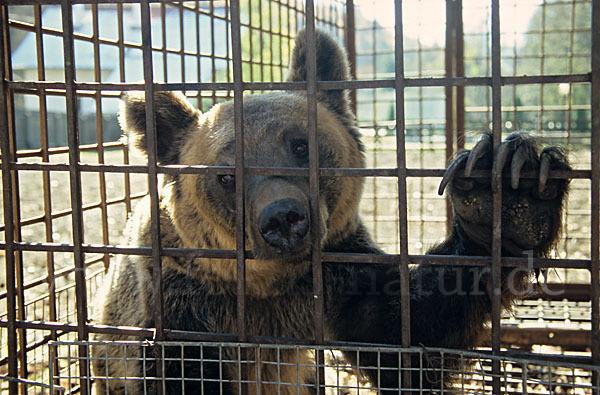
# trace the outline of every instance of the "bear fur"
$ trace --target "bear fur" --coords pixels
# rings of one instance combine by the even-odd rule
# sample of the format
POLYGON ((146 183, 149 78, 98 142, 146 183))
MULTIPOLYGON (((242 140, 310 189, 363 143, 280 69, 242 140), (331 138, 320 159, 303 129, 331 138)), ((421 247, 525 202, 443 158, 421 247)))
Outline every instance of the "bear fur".
MULTIPOLYGON (((311 251, 383 254, 361 221, 358 209, 364 180, 360 177, 320 177, 320 218, 310 218, 309 176, 245 176, 245 222, 246 248, 255 254, 246 264, 246 327, 249 335, 302 339, 314 339, 311 251), (319 225, 322 237, 318 245, 311 245, 310 228, 319 225)), ((449 168, 445 179, 455 211, 454 231, 443 243, 430 249, 429 254, 482 256, 491 254, 491 178, 468 178, 463 168, 512 172, 512 183, 503 186, 503 256, 522 256, 524 250, 531 250, 536 257, 546 256, 558 240, 563 202, 567 195, 567 179, 519 180, 520 170, 541 172, 570 168, 563 153, 555 147, 542 150, 536 140, 520 134, 509 137, 496 152, 491 148, 491 136, 484 136, 477 149, 459 154, 449 168)), ((410 270, 412 343, 416 345, 465 349, 477 346, 491 312, 489 266, 461 267, 430 264, 410 270), (459 285, 457 292, 445 292, 459 285)), ((395 265, 323 262, 326 340, 334 340, 397 345, 401 343, 399 268, 395 265)), ((232 175, 204 174, 164 174, 159 190, 161 247, 235 250, 235 179, 232 175)), ((215 333, 236 333, 236 260, 162 256, 164 328, 215 333)), ((192 107, 181 93, 156 92, 154 97, 158 164, 235 166, 234 103, 221 103, 204 114, 192 107)), ((244 154, 246 167, 308 167, 307 98, 303 91, 283 91, 243 97, 244 154)), ((154 327, 151 256, 121 255, 109 268, 104 287, 97 297, 96 325, 154 327)), ((317 107, 319 166, 323 168, 364 168, 364 151, 346 90, 320 90, 317 107)), ((92 346, 96 393, 154 393, 154 383, 114 378, 153 376, 155 359, 149 357, 144 365, 129 359, 125 365, 120 347, 92 346)), ((259 370, 262 393, 311 393, 310 387, 279 386, 270 383, 304 384, 314 382, 314 368, 298 367, 315 361, 293 349, 280 351, 261 350, 258 367, 248 369, 248 379, 256 381, 259 370), (280 361, 280 367, 263 362, 280 361)), ((239 380, 237 364, 220 369, 215 362, 184 362, 185 377, 203 377, 205 381, 185 381, 185 393, 237 393, 238 387, 228 381, 239 380)), ((350 79, 347 57, 343 49, 327 34, 316 31, 317 77, 319 81, 338 81, 350 79)), ((124 95, 119 116, 120 125, 136 148, 146 153, 145 96, 139 92, 124 95)), ((145 198, 136 208, 125 232, 127 246, 151 246, 149 199, 145 198)), ((296 39, 288 81, 306 81, 306 35, 302 31, 296 39)), ((508 309, 515 297, 509 290, 522 287, 530 280, 530 270, 520 270, 515 276, 506 266, 502 270, 503 307, 508 309)), ((368 380, 391 389, 398 386, 398 370, 362 370, 368 380)), ((398 367, 397 357, 360 353, 360 366, 398 367)), ((166 377, 181 377, 182 361, 165 362, 166 377)), ((439 376, 411 383, 425 389, 439 387, 439 376)), ((95 334, 94 340, 128 340, 127 335, 95 334)), ((167 381, 166 393, 181 393, 181 381, 167 381)), ((204 359, 219 359, 218 347, 204 349, 204 359)), ((224 348, 222 358, 237 360, 237 350, 224 348)), ((141 348, 134 348, 127 356, 141 358, 141 348)), ((357 364, 355 353, 346 353, 346 358, 357 364)), ((186 352, 186 360, 200 357, 186 352)), ((172 355, 181 356, 178 347, 172 355)))

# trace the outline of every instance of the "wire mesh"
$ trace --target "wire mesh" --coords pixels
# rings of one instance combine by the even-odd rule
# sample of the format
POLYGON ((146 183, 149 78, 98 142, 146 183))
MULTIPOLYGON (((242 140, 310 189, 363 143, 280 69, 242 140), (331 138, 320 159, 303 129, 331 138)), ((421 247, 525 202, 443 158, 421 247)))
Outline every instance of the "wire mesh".
POLYGON ((505 356, 493 356, 489 353, 425 348, 403 348, 362 344, 340 346, 335 348, 319 346, 200 342, 67 342, 60 341, 49 344, 53 358, 50 365, 57 365, 55 380, 68 390, 78 386, 81 379, 75 366, 84 359, 77 354, 80 345, 100 350, 96 356, 92 351, 89 358, 101 365, 112 363, 122 365, 124 374, 120 377, 92 376, 97 383, 116 381, 134 393, 143 390, 154 392, 161 385, 164 391, 222 393, 245 386, 252 393, 303 393, 313 388, 313 384, 306 384, 299 379, 305 375, 313 375, 320 366, 325 367, 327 373, 322 389, 328 394, 354 394, 397 393, 401 390, 409 393, 490 394, 492 378, 499 377, 503 393, 572 393, 591 394, 599 388, 598 383, 592 381, 592 372, 598 372, 598 366, 505 356), (398 382, 392 383, 368 383, 352 372, 378 370, 383 377, 389 372, 408 372, 412 382, 409 386, 402 382, 403 375, 396 374, 398 382), (159 355, 165 377, 153 377, 151 367, 155 362, 154 355, 159 355), (341 359, 340 350, 355 352, 357 362, 353 364, 341 359), (446 369, 454 379, 450 384, 440 381, 440 369, 446 369), (498 361, 502 367, 501 376, 495 376, 491 369, 491 361, 498 361), (314 354, 322 350, 326 356, 324 362, 316 363, 314 354), (247 379, 240 379, 240 373, 244 365, 249 373, 247 379), (411 359, 411 367, 402 366, 403 355, 411 359), (375 365, 365 362, 368 356, 375 355, 375 365), (134 367, 141 368, 136 376, 134 367), (243 350, 246 356, 241 358, 243 350))

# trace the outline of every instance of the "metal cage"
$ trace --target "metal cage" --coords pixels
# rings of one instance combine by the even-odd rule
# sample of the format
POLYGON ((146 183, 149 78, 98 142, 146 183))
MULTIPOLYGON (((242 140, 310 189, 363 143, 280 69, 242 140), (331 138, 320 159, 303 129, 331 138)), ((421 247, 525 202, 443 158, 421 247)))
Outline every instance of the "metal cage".
MULTIPOLYGON (((160 364, 189 363, 237 366, 246 373, 255 369, 262 351, 277 356, 283 350, 311 351, 312 362, 260 360, 277 368, 306 366, 316 371, 318 393, 377 393, 382 390, 422 392, 406 384, 407 378, 435 374, 445 360, 454 360, 458 385, 435 388, 438 393, 600 393, 600 0, 397 0, 393 2, 382 0, 228 0, 177 2, 139 0, 0 0, 0 125, 2 184, 2 259, 0 299, 0 390, 12 393, 89 393, 93 381, 118 379, 160 390, 166 381, 182 380, 186 377, 93 377, 90 370, 90 333, 119 333, 137 340, 102 344, 122 351, 123 361, 160 364), (323 279, 315 275, 315 339, 305 341, 248 336, 243 321, 246 303, 245 292, 238 292, 238 334, 187 333, 162 327, 162 305, 156 308, 156 328, 116 328, 91 325, 92 299, 112 258, 120 254, 151 256, 159 269, 161 256, 201 256, 236 260, 241 273, 247 258, 242 219, 236 221, 237 251, 161 249, 157 231, 150 248, 118 245, 127 217, 138 198, 150 194, 153 223, 158 227, 157 178, 160 174, 213 173, 224 169, 189 166, 159 166, 152 150, 147 161, 130 152, 116 122, 117 102, 122 91, 181 91, 203 111, 224 100, 235 99, 236 139, 241 139, 241 105, 244 93, 289 90, 307 90, 309 117, 315 118, 317 89, 349 89, 367 150, 367 169, 320 169, 313 159, 307 173, 314 184, 320 175, 366 177, 361 212, 371 232, 388 255, 374 256, 312 252, 313 272, 320 273, 322 262, 377 262, 399 265, 402 274, 402 347, 324 342, 322 312, 323 279), (527 264, 524 259, 502 258, 498 246, 488 259, 424 255, 428 247, 444 236, 452 223, 450 203, 434 194, 448 160, 478 138, 476 132, 491 131, 497 144, 505 133, 521 130, 537 133, 541 139, 565 146, 574 164, 572 192, 566 209, 562 242, 553 259, 533 259, 534 268, 550 271, 540 290, 517 304, 511 315, 500 312, 500 295, 493 298, 493 314, 485 349, 474 351, 410 347, 408 269, 415 264, 491 265, 494 285, 499 283, 502 264, 527 264), (311 41, 318 25, 346 45, 354 80, 339 82, 317 82, 312 74, 306 84, 283 82, 295 33, 304 26, 311 41), (378 370, 381 366, 352 365, 340 359, 339 350, 375 354, 395 358, 402 373, 395 389, 361 381, 360 369, 378 370), (219 360, 205 360, 201 351, 208 348, 228 351, 219 360), (132 345, 144 349, 142 357, 127 354, 132 345), (529 15, 532 21, 518 26, 521 15, 529 15)), ((285 169, 244 168, 239 165, 224 170, 237 175, 290 171, 285 169)), ((232 384, 244 391, 265 382, 252 373, 232 384)), ((276 394, 286 387, 301 392, 301 383, 269 382, 276 394)), ((154 289, 161 290, 160 270, 155 270, 154 289)), ((244 205, 243 184, 237 189, 238 204, 244 205)), ((316 125, 309 123, 309 134, 316 139, 316 125)), ((497 204, 493 217, 499 222, 501 210, 497 204)), ((155 138, 154 126, 148 124, 148 136, 155 138)), ((146 110, 152 114, 154 105, 150 99, 146 110)), ((246 289, 243 277, 237 289, 246 289)))

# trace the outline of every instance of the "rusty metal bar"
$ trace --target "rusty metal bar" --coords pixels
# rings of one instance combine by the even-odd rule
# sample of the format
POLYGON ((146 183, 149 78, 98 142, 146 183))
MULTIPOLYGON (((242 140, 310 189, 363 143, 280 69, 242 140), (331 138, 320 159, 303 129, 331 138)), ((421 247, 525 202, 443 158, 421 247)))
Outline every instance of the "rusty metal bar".
MULTIPOLYGON (((230 46, 226 44, 225 48, 226 52, 225 58, 227 59, 226 66, 226 73, 227 82, 231 82, 231 70, 230 63, 229 59, 231 59, 230 52, 230 46)), ((225 37, 230 37, 230 23, 225 23, 225 37)), ((226 15, 230 15, 229 12, 229 0, 224 0, 225 6, 224 5, 226 15)), ((226 96, 229 100, 231 97, 231 92, 227 90, 226 96)), ((211 20, 213 19, 215 18, 211 18, 211 20)))
MULTIPOLYGON (((21 226, 25 226, 30 225, 37 223, 44 222, 46 216, 42 215, 35 217, 29 218, 21 221, 21 226)), ((71 209, 66 209, 64 210, 58 211, 51 214, 51 219, 55 219, 73 214, 71 209)), ((84 205, 82 209, 85 211, 98 208, 100 207, 100 202, 84 205)), ((111 205, 125 202, 125 198, 115 198, 117 199, 108 200, 106 204, 111 205)), ((138 194, 131 195, 131 199, 135 199, 140 198, 146 195, 146 193, 140 193, 138 194)), ((4 231, 5 229, 4 225, 0 226, 0 231, 4 231)))
MULTIPOLYGON (((502 231, 501 225, 502 193, 502 183, 497 183, 500 185, 493 192, 492 259, 491 267, 492 281, 491 310, 492 314, 491 321, 492 325, 491 334, 492 351, 495 356, 499 353, 501 345, 501 273, 502 259, 501 255, 502 245, 501 235, 502 231)), ((491 31, 492 59, 491 63, 492 71, 492 123, 493 145, 495 149, 501 143, 502 135, 501 120, 502 116, 501 103, 501 65, 500 20, 499 0, 491 0, 491 31)), ((500 363, 495 359, 492 363, 492 387, 495 394, 500 394, 500 363)))
MULTIPOLYGON (((27 150, 20 150, 15 154, 16 158, 38 157, 42 156, 42 149, 29 149, 27 150)), ((48 151, 49 155, 52 155, 68 153, 68 147, 61 147, 49 148, 48 151)), ((92 151, 97 149, 96 144, 89 144, 85 145, 80 145, 80 152, 92 151)), ((119 148, 123 146, 123 142, 117 141, 119 142, 111 142, 103 144, 104 148, 119 148)), ((0 154, 0 160, 2 158, 0 154)))
MULTIPOLYGON (((14 227, 13 230, 13 239, 16 243, 22 241, 21 228, 21 220, 20 187, 18 172, 11 172, 11 183, 12 215, 14 227)), ((16 251, 14 258, 14 265, 16 284, 17 310, 17 320, 25 319, 26 315, 25 306, 25 296, 23 288, 24 279, 23 266, 23 259, 22 252, 16 251)), ((17 152, 17 141, 15 120, 14 93, 9 91, 9 97, 6 102, 7 106, 8 126, 8 135, 10 150, 13 154, 17 152)), ((26 347, 27 349, 27 334, 25 329, 20 328, 17 330, 18 344, 18 356, 20 372, 21 377, 26 378, 28 373, 26 347)), ((11 54, 10 30, 7 29, 4 33, 5 41, 4 43, 6 54, 11 54)), ((12 80, 13 76, 11 56, 8 55, 5 72, 8 80, 12 80)), ((25 392, 25 387, 22 383, 20 387, 21 392, 25 392)))
MULTIPOLYGON (((320 176, 353 177, 397 177, 397 168, 320 168, 319 172, 320 176)), ((235 168, 231 166, 176 165, 168 165, 164 166, 157 166, 157 172, 167 174, 235 174, 235 168)), ((83 164, 79 166, 81 172, 135 173, 147 173, 149 167, 142 165, 107 165, 83 164)), ((256 175, 303 176, 308 176, 309 169, 304 168, 296 168, 258 167, 250 166, 246 168, 247 174, 256 175)), ((42 162, 44 163, 10 163, 11 170, 40 171, 68 171, 68 164, 42 162)), ((549 173, 549 179, 569 178, 574 179, 591 179, 591 170, 554 170, 549 173)), ((442 177, 446 169, 406 168, 407 177, 442 177)), ((472 172, 471 178, 490 178, 490 171, 476 170, 472 172)), ((519 178, 526 179, 534 179, 538 177, 534 171, 524 171, 519 178)), ((506 174, 506 178, 511 177, 506 174)))
MULTIPOLYGON (((454 1, 450 0, 446 0, 446 20, 445 43, 445 77, 454 77, 456 73, 455 69, 456 59, 456 36, 457 24, 456 5, 454 1)), ((445 163, 449 164, 454 154, 455 108, 455 86, 449 85, 445 87, 445 132, 445 163)), ((445 202, 446 206, 446 233, 451 234, 453 226, 453 207, 449 196, 446 196, 445 202)))
MULTIPOLYGON (((455 43, 456 56, 455 59, 455 77, 464 78, 465 73, 464 60, 464 36, 463 17, 462 10, 463 4, 462 0, 454 0, 456 7, 456 20, 455 43)), ((464 86, 456 86, 455 109, 455 136, 457 150, 464 149, 465 139, 465 91, 464 86)))
MULTIPOLYGON (((229 9, 231 21, 231 36, 233 71, 234 99, 235 157, 235 184, 236 206, 235 224, 236 230, 236 280, 237 286, 236 293, 237 301, 236 312, 237 340, 241 342, 247 342, 246 317, 246 267, 245 244, 245 178, 244 141, 243 94, 244 90, 243 81, 240 22, 240 7, 239 0, 232 0, 229 9)), ((247 395, 249 386, 242 384, 248 379, 248 364, 241 364, 239 377, 241 393, 247 395)), ((247 349, 240 350, 240 361, 247 360, 247 349)))
MULTIPOLYGON (((355 9, 354 0, 347 0, 345 10, 346 10, 345 23, 344 38, 348 59, 349 59, 350 73, 352 79, 356 79, 356 36, 355 13, 355 9)), ((356 114, 357 108, 356 90, 352 90, 349 95, 351 102, 351 108, 354 114, 356 114)))
MULTIPOLYGON (((56 283, 54 253, 48 252, 46 255, 46 266, 47 274, 46 281, 48 285, 48 295, 49 321, 57 321, 56 283)), ((48 151, 49 147, 47 111, 47 104, 45 91, 40 88, 39 93, 40 131, 41 160, 47 163, 50 159, 48 151)), ((50 182, 50 171, 45 171, 41 173, 43 178, 44 214, 45 236, 47 242, 53 242, 52 209, 52 204, 50 182)), ((45 81, 45 64, 43 48, 42 23, 42 10, 40 5, 34 7, 34 24, 36 28, 36 44, 38 80, 45 81)), ((59 372, 59 368, 57 364, 53 364, 53 373, 56 377, 59 372)), ((51 331, 50 340, 57 340, 57 331, 51 331)), ((24 293, 27 288, 27 283, 22 286, 24 293)), ((59 385, 58 380, 54 384, 59 385)))
MULTIPOLYGON (((158 192, 157 165, 157 131, 155 121, 154 84, 152 50, 150 5, 148 0, 142 0, 140 5, 141 11, 142 41, 143 57, 146 122, 146 132, 148 164, 148 183, 150 200, 151 222, 151 234, 153 271, 152 276, 153 286, 155 339, 159 341, 164 339, 164 318, 162 264, 161 259, 160 217, 158 192)), ((155 376, 163 379, 163 365, 160 354, 156 353, 155 376)), ((159 394, 163 394, 163 384, 156 385, 159 394)))
MULTIPOLYGON (((195 11, 195 20, 196 38, 195 42, 196 46, 196 52, 195 56, 197 64, 196 71, 196 78, 199 83, 202 79, 202 69, 201 45, 201 40, 204 39, 203 35, 201 34, 200 23, 200 3, 195 1, 194 13, 195 11)), ((201 93, 198 93, 197 98, 197 105, 196 105, 199 110, 203 110, 202 105, 202 100, 201 93)))
MULTIPOLYGON (((414 77, 405 79, 405 87, 412 87, 474 86, 488 86, 492 85, 491 77, 414 77)), ((549 84, 562 83, 583 83, 591 81, 591 74, 558 75, 512 76, 501 77, 501 85, 549 84)), ((363 89, 394 88, 396 80, 390 79, 334 81, 317 81, 317 90, 363 89)), ((233 90, 233 82, 215 82, 172 82, 155 84, 155 91, 189 90, 194 91, 211 90, 215 91, 222 90, 233 90)), ((24 89, 24 93, 35 94, 35 90, 42 89, 49 90, 48 94, 61 95, 66 86, 63 82, 51 81, 8 81, 8 86, 16 91, 24 89)), ((109 91, 117 91, 140 90, 144 88, 143 84, 138 83, 92 82, 79 82, 75 84, 78 91, 91 91, 96 90, 109 91)), ((306 82, 289 82, 245 82, 245 89, 250 90, 306 90, 306 82)), ((88 92, 78 92, 79 96, 93 96, 88 92)))
MULTIPOLYGON (((395 0, 395 29, 394 33, 395 63, 395 85, 396 137, 396 150, 398 194, 398 216, 399 238, 399 258, 395 263, 399 265, 401 329, 402 346, 411 347, 411 323, 409 271, 408 238, 407 188, 406 183, 407 172, 406 165, 405 124, 405 90, 406 84, 404 72, 404 48, 403 44, 404 36, 403 25, 402 0, 395 0)), ((412 388, 411 379, 411 362, 409 354, 403 354, 400 362, 404 371, 400 378, 400 382, 404 388, 412 388)))
MULTIPOLYGON (((592 0, 592 25, 591 38, 592 42, 591 59, 592 79, 591 94, 592 116, 591 165, 592 172, 591 189, 591 290, 592 324, 592 341, 591 346, 592 360, 595 365, 600 365, 600 0, 592 0)), ((600 376, 597 372, 593 377, 593 383, 600 383, 600 376)), ((600 391, 595 391, 597 395, 600 391)))
POLYGON ((399 249, 400 253, 399 257, 400 271, 401 295, 402 339, 402 345, 406 347, 410 346, 410 304, 408 262, 408 223, 406 182, 407 174, 406 161, 404 91, 405 87, 403 49, 403 33, 402 0, 395 0, 395 84, 396 120, 397 169, 398 185, 398 214, 400 242, 399 249))
POLYGON ((240 9, 239 0, 232 0, 230 10, 232 34, 233 74, 234 92, 234 114, 235 142, 236 218, 236 253, 237 275, 237 326, 239 341, 246 341, 245 309, 246 305, 245 250, 245 219, 244 178, 245 174, 244 151, 243 106, 243 85, 240 24, 240 9))
MULTIPOLYGON (((95 82, 102 83, 101 71, 99 35, 98 4, 92 4, 92 21, 94 57, 94 76, 95 82)), ((99 165, 105 163, 103 146, 104 136, 102 112, 102 102, 101 91, 96 91, 95 99, 96 121, 96 128, 97 156, 99 165)), ((108 214, 106 180, 105 174, 98 172, 100 195, 100 207, 102 227, 102 237, 104 245, 109 243, 108 214)), ((110 258, 107 254, 103 258, 105 269, 108 270, 110 258)))
MULTIPOLYGON (((85 273, 84 254, 82 247, 84 240, 82 203, 81 174, 78 168, 80 160, 79 147, 78 109, 76 91, 74 84, 76 78, 75 71, 72 6, 70 0, 62 0, 61 5, 63 36, 64 66, 66 91, 67 131, 68 135, 70 192, 72 211, 72 227, 74 248, 73 252, 75 268, 76 295, 77 311, 78 339, 82 341, 88 339, 87 326, 87 298, 85 273)), ((85 395, 90 391, 88 348, 80 345, 79 350, 80 361, 79 366, 81 392, 85 395)))
MULTIPOLYGON (((125 84, 125 58, 124 35, 123 4, 117 4, 117 28, 118 34, 117 41, 117 45, 119 53, 119 70, 120 82, 125 84)), ((131 200, 131 180, 129 174, 124 174, 124 195, 126 212, 129 213, 132 211, 131 200)), ((129 163, 129 148, 127 144, 122 144, 123 156, 123 163, 128 166, 129 163)))
MULTIPOLYGON (((179 11, 179 36, 180 48, 179 52, 181 65, 181 81, 184 82, 186 74, 185 73, 185 42, 184 19, 184 6, 178 7, 179 11)), ((183 91, 182 93, 184 94, 187 92, 183 91)), ((181 5, 184 3, 182 2, 179 4, 181 5)))
MULTIPOLYGON (((210 54, 211 64, 211 82, 214 83, 216 82, 216 78, 215 45, 215 35, 214 33, 215 29, 214 18, 210 18, 211 27, 210 28, 211 56, 210 54)), ((217 97, 216 95, 216 91, 212 90, 212 105, 215 106, 217 97)), ((212 1, 210 4, 210 14, 214 16, 214 5, 212 1)), ((231 86, 228 90, 233 88, 231 86)))
MULTIPOLYGON (((311 220, 310 235, 312 243, 312 265, 314 308, 314 336, 316 344, 322 344, 324 340, 324 298, 322 264, 320 244, 322 232, 319 225, 320 212, 319 169, 319 153, 317 133, 317 72, 315 20, 314 0, 308 0, 305 5, 306 41, 306 73, 307 89, 306 93, 307 99, 307 126, 309 153, 309 176, 310 214, 311 220)), ((325 387, 324 354, 316 351, 316 392, 324 395, 325 387)))
MULTIPOLYGON (((227 342, 236 343, 237 335, 206 332, 195 332, 176 330, 166 330, 166 341, 175 341, 179 340, 192 341, 227 342)), ((97 333, 123 335, 148 339, 152 337, 154 331, 148 328, 89 325, 89 333, 97 333)), ((36 321, 17 321, 17 326, 38 330, 50 330, 61 331, 60 335, 77 331, 77 325, 61 323, 51 323, 36 321)), ((249 336, 247 343, 315 346, 314 341, 305 339, 287 338, 264 336, 249 336)), ((583 356, 551 354, 536 354, 535 358, 544 361, 588 365, 592 365, 592 358, 583 356)), ((328 347, 355 347, 363 350, 369 347, 376 347, 382 350, 387 349, 378 344, 331 341, 327 341, 321 346, 328 347)), ((530 359, 532 354, 512 350, 500 351, 499 356, 506 356, 516 358, 530 359)), ((475 353, 484 355, 491 355, 488 351, 480 350, 475 353)), ((0 327, 7 327, 7 321, 0 320, 0 327)), ((412 347, 403 350, 407 351, 419 349, 412 347)), ((6 364, 5 360, 0 360, 0 366, 6 364)), ((465 355, 474 353, 466 351, 465 355)), ((390 350, 397 347, 390 346, 390 350)))
MULTIPOLYGON (((320 168, 319 175, 326 177, 371 177, 375 176, 382 177, 397 177, 397 168, 320 168)), ((235 174, 235 167, 231 166, 178 165, 168 165, 164 166, 157 166, 157 172, 165 174, 235 174)), ((110 165, 80 164, 80 172, 134 173, 141 173, 145 175, 148 171, 148 167, 143 165, 110 165)), ((247 174, 255 175, 308 176, 309 169, 304 168, 296 168, 258 167, 250 166, 245 169, 247 174)), ((68 171, 68 164, 42 162, 38 163, 10 163, 11 170, 40 171, 68 171)), ((591 179, 591 170, 552 170, 549 174, 550 179, 568 178, 573 179, 591 179)), ((407 177, 442 177, 446 169, 406 168, 407 177)), ((474 170, 470 178, 489 178, 491 173, 485 170, 474 170)), ((539 176, 533 171, 524 171, 519 178, 526 179, 534 179, 539 176)), ((510 178, 507 174, 504 178, 510 178)))
MULTIPOLYGON (((504 257, 502 267, 527 267, 527 263, 532 263, 534 268, 560 268, 589 269, 591 260, 585 259, 574 259, 526 258, 504 257)), ((432 264, 463 266, 487 266, 491 264, 491 257, 479 256, 479 257, 455 255, 408 255, 409 264, 419 264, 423 263, 432 264)), ((402 256, 398 254, 375 255, 348 253, 324 253, 322 255, 322 260, 326 262, 351 263, 372 263, 397 264, 402 256)), ((236 253, 232 250, 222 250, 179 248, 165 248, 161 251, 163 256, 183 257, 196 257, 226 259, 236 259, 236 253)), ((92 244, 83 244, 82 248, 85 253, 125 255, 138 255, 151 256, 153 252, 151 247, 108 246, 92 244)), ((14 242, 14 249, 24 251, 53 252, 73 252, 74 246, 69 244, 14 242)), ((253 259, 255 255, 250 251, 245 251, 246 259, 253 259)), ((0 243, 0 249, 6 249, 7 243, 0 243)), ((0 298, 4 296, 1 292, 0 298)))
MULTIPOLYGON (((166 22, 166 6, 164 2, 159 3, 160 9, 160 14, 161 36, 162 46, 163 47, 159 48, 162 54, 163 70, 163 81, 168 82, 168 72, 167 49, 167 45, 166 22)), ((149 7, 152 9, 152 6, 149 7)))
MULTIPOLYGON (((8 26, 8 6, 3 6, 1 10, 2 27, 0 29, 0 41, 1 45, 0 54, 3 63, 0 67, 0 132, 2 152, 6 155, 1 162, 2 172, 3 205, 4 213, 6 250, 5 257, 7 300, 6 304, 8 321, 7 326, 8 372, 9 377, 18 378, 17 337, 16 314, 17 310, 15 280, 15 264, 14 231, 12 173, 9 168, 9 161, 13 160, 14 152, 11 148, 9 132, 9 125, 8 114, 11 95, 6 83, 11 54, 4 51, 9 47, 8 26)), ((11 394, 17 394, 17 382, 9 381, 9 390, 11 394)))

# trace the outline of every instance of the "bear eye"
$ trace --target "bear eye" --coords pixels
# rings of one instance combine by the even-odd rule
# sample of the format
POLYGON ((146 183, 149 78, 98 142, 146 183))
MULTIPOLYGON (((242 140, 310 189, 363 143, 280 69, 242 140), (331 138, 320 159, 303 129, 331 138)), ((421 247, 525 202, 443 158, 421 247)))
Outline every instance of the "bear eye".
POLYGON ((308 152, 308 146, 307 142, 303 141, 297 141, 292 143, 292 150, 295 155, 300 156, 305 156, 308 152))
POLYGON ((235 181, 235 177, 232 175, 223 175, 219 176, 219 182, 223 185, 231 185, 235 181))

